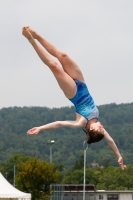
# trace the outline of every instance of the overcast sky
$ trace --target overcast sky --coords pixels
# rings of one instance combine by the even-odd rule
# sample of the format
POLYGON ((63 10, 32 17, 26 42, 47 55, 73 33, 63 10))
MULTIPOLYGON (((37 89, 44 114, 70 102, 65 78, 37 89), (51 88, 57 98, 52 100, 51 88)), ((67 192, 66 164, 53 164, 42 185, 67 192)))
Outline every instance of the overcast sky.
POLYGON ((133 0, 47 0, 14 0, 10 1, 6 0, 0 0, 0 86, 0 108, 14 106, 44 106, 52 108, 73 105, 64 96, 50 70, 42 62, 38 57, 31 46, 26 39, 22 36, 21 32, 22 26, 29 25, 34 29, 59 48, 64 51, 75 60, 82 70, 90 92, 94 99, 96 105, 100 105, 112 103, 129 103, 133 102, 133 91, 132 87, 133 83, 133 0))

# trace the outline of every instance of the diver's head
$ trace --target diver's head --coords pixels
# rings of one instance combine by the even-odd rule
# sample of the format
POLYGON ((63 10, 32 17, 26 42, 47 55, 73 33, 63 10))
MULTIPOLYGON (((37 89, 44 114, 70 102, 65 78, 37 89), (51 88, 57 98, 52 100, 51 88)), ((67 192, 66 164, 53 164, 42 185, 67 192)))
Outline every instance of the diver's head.
POLYGON ((85 130, 87 137, 87 143, 91 144, 92 143, 98 142, 103 139, 104 135, 104 130, 103 125, 99 122, 94 122, 90 124, 89 129, 85 130))

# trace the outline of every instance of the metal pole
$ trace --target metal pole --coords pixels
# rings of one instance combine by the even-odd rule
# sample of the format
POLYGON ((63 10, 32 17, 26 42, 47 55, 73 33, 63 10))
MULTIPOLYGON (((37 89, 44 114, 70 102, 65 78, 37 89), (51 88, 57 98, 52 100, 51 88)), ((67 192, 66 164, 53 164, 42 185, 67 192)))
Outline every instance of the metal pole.
POLYGON ((6 178, 7 180, 7 175, 8 173, 6 171, 6 178))
POLYGON ((50 164, 52 161, 52 145, 56 142, 53 140, 48 140, 48 144, 50 145, 50 164))
POLYGON ((14 166, 14 188, 15 186, 15 164, 14 166))
MULTIPOLYGON (((56 143, 55 142, 54 140, 48 140, 48 142, 50 145, 50 163, 52 163, 52 144, 56 143)), ((50 185, 50 191, 52 189, 52 185, 50 185)), ((52 197, 49 199, 52 200, 52 197)))
MULTIPOLYGON (((50 142, 50 163, 52 163, 52 144, 50 142)), ((51 183, 50 185, 50 191, 52 188, 51 183)), ((49 199, 52 200, 52 197, 49 199)))
POLYGON ((86 176, 86 150, 88 149, 88 145, 86 141, 83 142, 84 156, 84 177, 83 190, 83 200, 85 200, 85 190, 86 176))
POLYGON ((52 163, 52 144, 50 142, 50 163, 52 163))

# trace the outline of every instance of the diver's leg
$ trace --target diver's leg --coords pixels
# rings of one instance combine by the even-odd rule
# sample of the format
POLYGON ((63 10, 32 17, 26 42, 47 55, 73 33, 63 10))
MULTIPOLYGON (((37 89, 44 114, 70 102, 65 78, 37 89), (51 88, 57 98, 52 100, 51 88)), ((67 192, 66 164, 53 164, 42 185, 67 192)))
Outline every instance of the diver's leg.
POLYGON ((27 38, 37 53, 40 58, 50 69, 53 73, 60 87, 63 91, 67 98, 73 98, 75 96, 76 92, 76 85, 73 79, 58 65, 58 63, 53 60, 46 52, 37 44, 32 36, 28 30, 24 27, 22 30, 22 34, 27 38))
POLYGON ((80 69, 76 63, 65 53, 56 48, 56 47, 49 42, 36 32, 32 29, 30 27, 26 27, 35 39, 37 39, 41 44, 48 52, 59 60, 64 70, 72 79, 76 79, 84 82, 84 78, 82 73, 80 69))

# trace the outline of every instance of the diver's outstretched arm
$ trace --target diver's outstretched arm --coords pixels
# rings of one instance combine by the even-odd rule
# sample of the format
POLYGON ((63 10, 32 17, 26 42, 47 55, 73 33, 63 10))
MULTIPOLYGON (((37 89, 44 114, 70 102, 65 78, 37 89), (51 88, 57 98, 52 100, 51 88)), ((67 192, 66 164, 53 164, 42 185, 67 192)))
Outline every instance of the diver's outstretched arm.
POLYGON ((27 131, 27 134, 32 135, 37 134, 42 131, 48 130, 55 129, 63 127, 73 127, 71 128, 83 127, 84 125, 84 121, 85 123, 84 119, 81 118, 79 121, 58 121, 46 124, 47 125, 43 125, 38 127, 31 128, 31 129, 27 131))
POLYGON ((123 159, 114 141, 111 137, 104 128, 104 138, 106 139, 107 143, 112 150, 114 152, 118 159, 118 162, 122 170, 124 170, 124 166, 125 168, 123 161, 123 159))

